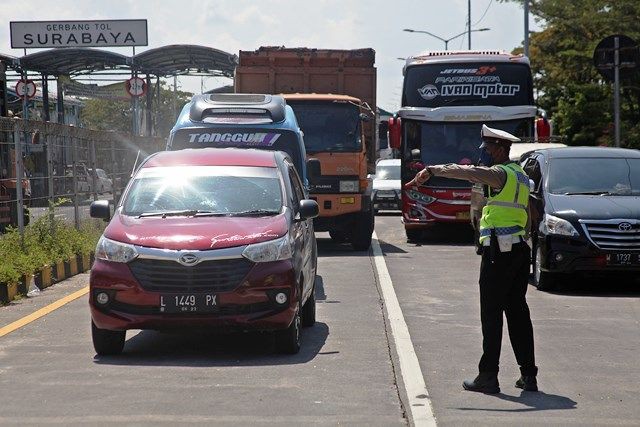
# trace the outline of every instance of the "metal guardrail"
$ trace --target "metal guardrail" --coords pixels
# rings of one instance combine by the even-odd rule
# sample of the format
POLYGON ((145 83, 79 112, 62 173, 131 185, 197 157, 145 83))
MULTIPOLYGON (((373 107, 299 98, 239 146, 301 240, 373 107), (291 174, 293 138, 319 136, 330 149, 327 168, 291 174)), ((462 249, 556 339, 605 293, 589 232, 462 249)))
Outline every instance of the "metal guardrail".
POLYGON ((117 202, 130 177, 135 160, 138 156, 142 159, 148 155, 164 149, 166 142, 164 138, 135 136, 127 133, 91 130, 53 123, 0 117, 0 232, 10 225, 23 229, 29 220, 45 214, 53 215, 79 226, 84 219, 89 217, 88 206, 92 200, 107 199, 117 202), (105 170, 108 180, 98 176, 97 169, 105 170), (22 186, 18 185, 18 176, 22 176, 22 186), (54 206, 52 211, 48 206, 54 206))

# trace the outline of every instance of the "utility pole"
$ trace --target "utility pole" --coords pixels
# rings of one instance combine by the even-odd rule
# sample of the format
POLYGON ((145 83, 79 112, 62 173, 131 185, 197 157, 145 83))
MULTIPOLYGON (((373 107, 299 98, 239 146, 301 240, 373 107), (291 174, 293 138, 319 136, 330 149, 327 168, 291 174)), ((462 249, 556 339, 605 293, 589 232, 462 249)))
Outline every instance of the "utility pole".
POLYGON ((524 55, 528 57, 529 57, 529 0, 525 0, 524 3, 524 55))
POLYGON ((620 76, 619 72, 620 68, 620 38, 616 36, 614 39, 614 119, 615 141, 615 146, 620 148, 620 76))
POLYGON ((468 50, 471 50, 471 0, 468 0, 468 19, 467 23, 468 35, 468 50))

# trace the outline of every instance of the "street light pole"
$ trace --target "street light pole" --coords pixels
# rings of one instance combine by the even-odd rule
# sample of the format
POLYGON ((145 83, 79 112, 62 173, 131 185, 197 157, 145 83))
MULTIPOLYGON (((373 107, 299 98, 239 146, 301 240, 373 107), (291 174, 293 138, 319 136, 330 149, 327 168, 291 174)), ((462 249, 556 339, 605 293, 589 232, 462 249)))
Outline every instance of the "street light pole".
POLYGON ((465 31, 452 37, 445 39, 439 36, 424 30, 402 29, 406 32, 417 33, 422 33, 427 34, 444 42, 445 46, 445 51, 448 50, 448 43, 453 40, 468 33, 486 31, 490 30, 490 28, 482 28, 478 29, 470 30, 469 32, 465 31))

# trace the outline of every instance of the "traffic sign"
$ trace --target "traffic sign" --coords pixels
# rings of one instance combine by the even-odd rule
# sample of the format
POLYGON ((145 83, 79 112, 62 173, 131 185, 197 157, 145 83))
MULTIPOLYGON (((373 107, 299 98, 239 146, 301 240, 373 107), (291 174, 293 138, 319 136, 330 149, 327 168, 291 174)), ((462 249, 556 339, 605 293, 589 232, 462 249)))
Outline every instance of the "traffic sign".
POLYGON ((20 98, 25 98, 30 99, 34 97, 36 93, 36 85, 32 80, 28 79, 24 79, 18 81, 15 87, 16 93, 20 98))
POLYGON ((144 95, 146 93, 147 87, 146 83, 143 78, 137 77, 133 77, 129 79, 125 82, 127 92, 133 97, 136 97, 144 95))
POLYGON ((593 60, 595 66, 604 78, 613 81, 615 70, 615 40, 617 37, 619 44, 619 75, 621 80, 627 79, 633 76, 637 71, 640 64, 640 53, 637 43, 629 37, 624 35, 613 35, 605 38, 599 42, 594 51, 593 60))

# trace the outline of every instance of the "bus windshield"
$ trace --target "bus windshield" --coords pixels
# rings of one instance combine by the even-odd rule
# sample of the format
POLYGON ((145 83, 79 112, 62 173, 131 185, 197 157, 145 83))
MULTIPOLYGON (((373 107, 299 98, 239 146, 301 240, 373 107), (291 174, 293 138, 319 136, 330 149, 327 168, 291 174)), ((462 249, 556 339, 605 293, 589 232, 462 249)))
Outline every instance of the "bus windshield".
POLYGON ((288 104, 293 108, 300 127, 304 133, 305 148, 308 153, 327 152, 359 152, 361 148, 361 139, 359 133, 359 107, 353 104, 345 102, 319 102, 297 101, 287 100, 288 104))
POLYGON ((479 62, 468 62, 464 63, 441 63, 410 66, 406 69, 402 101, 403 106, 432 108, 449 106, 476 105, 511 106, 516 105, 533 105, 532 79, 529 66, 525 64, 495 62, 491 63, 479 62))
MULTIPOLYGON (((429 122, 408 120, 405 122, 406 142, 403 147, 403 158, 406 164, 412 161, 412 150, 419 149, 421 162, 425 165, 431 165, 452 163, 461 164, 476 164, 479 158, 480 152, 478 147, 481 143, 480 135, 482 124, 508 132, 519 137, 530 137, 532 130, 532 119, 518 119, 516 120, 485 122, 429 122)), ((469 182, 441 177, 433 177, 428 181, 428 186, 465 187, 470 187, 469 182)), ((413 178, 415 172, 406 168, 407 176, 402 177, 406 180, 413 178)))

